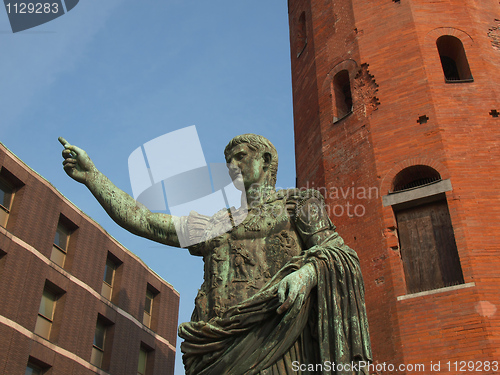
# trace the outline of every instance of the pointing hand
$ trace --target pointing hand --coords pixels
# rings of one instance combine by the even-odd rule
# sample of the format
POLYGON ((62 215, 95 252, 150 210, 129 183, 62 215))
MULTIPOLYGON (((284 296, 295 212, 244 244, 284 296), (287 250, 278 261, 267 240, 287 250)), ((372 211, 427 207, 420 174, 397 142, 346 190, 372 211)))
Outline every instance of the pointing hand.
POLYGON ((60 137, 58 139, 60 143, 64 146, 64 150, 62 151, 62 155, 64 159, 63 163, 63 167, 65 171, 70 177, 79 182, 84 184, 87 182, 90 172, 95 168, 93 163, 85 151, 76 146, 69 144, 64 138, 60 137))

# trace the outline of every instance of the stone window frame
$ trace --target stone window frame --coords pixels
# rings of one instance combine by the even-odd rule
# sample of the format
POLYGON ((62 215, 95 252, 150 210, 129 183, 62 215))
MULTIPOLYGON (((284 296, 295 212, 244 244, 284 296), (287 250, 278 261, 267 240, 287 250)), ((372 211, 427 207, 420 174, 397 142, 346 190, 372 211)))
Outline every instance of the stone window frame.
POLYGON ((421 186, 406 190, 390 193, 382 197, 384 207, 391 206, 398 209, 407 208, 424 203, 428 203, 440 198, 443 193, 453 190, 450 178, 434 182, 421 186))
POLYGON ((449 190, 440 193, 438 189, 449 182, 451 175, 447 167, 441 162, 432 158, 415 156, 396 161, 393 167, 387 171, 380 184, 380 191, 387 192, 382 198, 384 217, 384 236, 387 242, 388 250, 397 252, 401 261, 395 263, 391 262, 391 267, 396 278, 395 291, 399 295, 398 300, 431 294, 445 292, 443 291, 470 287, 475 285, 470 278, 470 260, 467 254, 467 244, 463 239, 463 226, 460 224, 462 219, 456 210, 456 204, 454 199, 455 193, 447 188, 442 190, 449 190), (434 195, 430 189, 436 189, 435 193, 442 196, 437 198, 445 198, 449 206, 449 211, 451 222, 453 229, 460 263, 463 273, 464 284, 451 287, 447 287, 416 293, 409 292, 406 286, 406 280, 404 272, 403 264, 401 260, 401 252, 398 234, 398 227, 396 219, 396 215, 391 203, 402 205, 398 207, 411 207, 411 200, 403 198, 409 198, 408 193, 409 190, 399 192, 392 194, 395 182, 402 171, 412 166, 424 166, 429 167, 437 171, 441 178, 440 182, 434 182, 438 185, 429 187, 429 190, 422 190, 416 193, 410 192, 412 194, 418 194, 421 196, 414 196, 417 205, 419 203, 431 202, 434 195))
MULTIPOLYGON (((447 202, 446 193, 453 190, 450 178, 433 182, 420 186, 396 192, 392 192, 382 197, 383 206, 392 208, 395 219, 398 211, 409 209, 416 207, 441 201, 447 202)), ((420 295, 432 293, 441 290, 449 289, 451 287, 460 287, 465 284, 462 269, 463 269, 460 258, 457 263, 461 268, 454 273, 462 275, 457 285, 449 286, 442 286, 417 292, 407 291, 405 295, 412 295, 416 294, 420 295)), ((393 182, 400 173, 411 166, 407 166, 394 175, 393 182)), ((401 252, 401 244, 398 237, 399 248, 401 252)), ((414 166, 420 164, 412 164, 414 166)))

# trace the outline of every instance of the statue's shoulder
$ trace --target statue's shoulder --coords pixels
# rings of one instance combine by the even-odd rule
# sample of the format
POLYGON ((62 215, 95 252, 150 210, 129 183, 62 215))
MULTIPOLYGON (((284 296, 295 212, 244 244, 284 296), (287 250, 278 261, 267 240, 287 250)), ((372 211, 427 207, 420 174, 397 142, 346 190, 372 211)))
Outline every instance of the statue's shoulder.
POLYGON ((286 198, 287 203, 294 204, 299 204, 314 198, 324 203, 324 198, 322 194, 317 190, 313 189, 297 188, 292 188, 290 189, 286 189, 277 191, 277 194, 281 199, 286 198))
POLYGON ((327 229, 335 230, 335 228, 329 219, 327 207, 323 196, 318 190, 312 189, 297 188, 284 190, 282 194, 287 197, 286 204, 287 210, 291 219, 296 223, 298 229, 304 236, 316 233, 322 230, 327 229))
POLYGON ((286 189, 277 191, 278 196, 282 199, 286 200, 286 208, 291 218, 295 220, 299 217, 301 212, 304 207, 308 207, 311 205, 315 206, 319 208, 323 207, 325 204, 323 195, 317 190, 313 189, 295 188, 290 189, 286 189))

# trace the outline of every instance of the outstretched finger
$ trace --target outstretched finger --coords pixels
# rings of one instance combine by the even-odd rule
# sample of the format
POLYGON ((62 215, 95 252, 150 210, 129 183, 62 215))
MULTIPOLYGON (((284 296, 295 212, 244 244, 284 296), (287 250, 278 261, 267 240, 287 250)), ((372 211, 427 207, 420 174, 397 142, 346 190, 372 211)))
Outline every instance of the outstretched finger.
POLYGON ((66 141, 63 137, 59 137, 58 139, 61 144, 65 147, 65 149, 72 151, 74 154, 78 155, 82 155, 85 153, 84 150, 83 150, 76 146, 69 144, 67 140, 66 141))
POLYGON ((58 137, 58 140, 65 148, 68 144, 69 147, 69 142, 62 137, 58 137))

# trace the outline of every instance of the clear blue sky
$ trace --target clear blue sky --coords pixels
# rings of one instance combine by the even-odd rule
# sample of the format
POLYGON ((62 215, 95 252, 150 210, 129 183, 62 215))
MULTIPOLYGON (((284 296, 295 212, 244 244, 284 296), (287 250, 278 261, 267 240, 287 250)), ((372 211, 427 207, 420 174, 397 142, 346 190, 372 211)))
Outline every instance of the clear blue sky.
MULTIPOLYGON (((190 320, 194 298, 202 281, 202 260, 189 255, 187 250, 169 248, 134 236, 117 226, 105 213, 85 187, 69 179, 62 170, 61 147, 56 138, 60 136, 86 150, 100 170, 122 189, 131 193, 127 162, 129 154, 142 144, 163 134, 196 124, 207 162, 224 162, 223 151, 225 144, 235 135, 252 132, 266 136, 276 145, 279 155, 278 187, 295 187, 295 176, 287 1, 219 1, 166 0, 162 1, 100 0, 82 0, 72 11, 49 23, 23 32, 12 34, 5 10, 0 9, 0 42, 2 54, 0 61, 0 140, 29 166, 48 180, 70 200, 103 226, 108 232, 141 258, 155 271, 174 286, 181 294, 180 322, 190 320)), ((179 347, 177 351, 176 375, 184 374, 179 347)))

